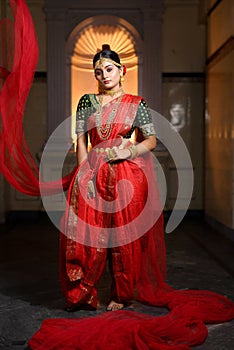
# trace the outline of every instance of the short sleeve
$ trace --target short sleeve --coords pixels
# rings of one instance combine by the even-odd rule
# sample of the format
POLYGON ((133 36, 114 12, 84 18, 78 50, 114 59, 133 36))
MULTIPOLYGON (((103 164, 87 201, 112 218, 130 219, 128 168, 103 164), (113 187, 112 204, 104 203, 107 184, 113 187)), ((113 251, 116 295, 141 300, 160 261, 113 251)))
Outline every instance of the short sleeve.
POLYGON ((86 94, 81 97, 78 104, 76 114, 76 132, 77 134, 86 132, 86 125, 87 119, 89 115, 91 104, 90 100, 89 95, 86 94))
POLYGON ((152 117, 149 109, 144 99, 142 99, 139 105, 136 117, 134 122, 134 126, 140 129, 142 133, 145 138, 148 138, 149 136, 156 135, 155 129, 152 121, 152 117))

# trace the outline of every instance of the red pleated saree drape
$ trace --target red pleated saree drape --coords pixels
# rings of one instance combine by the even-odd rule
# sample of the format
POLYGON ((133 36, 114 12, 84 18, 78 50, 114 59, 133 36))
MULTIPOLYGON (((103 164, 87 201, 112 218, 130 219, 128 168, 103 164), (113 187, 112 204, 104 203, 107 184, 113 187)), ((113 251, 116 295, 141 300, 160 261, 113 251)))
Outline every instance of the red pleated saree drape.
MULTIPOLYGON (((111 349, 131 349, 186 350, 203 342, 207 334, 205 323, 225 322, 234 318, 234 303, 225 297, 213 292, 208 291, 174 290, 165 283, 164 266, 164 258, 160 262, 161 248, 164 256, 164 244, 158 245, 154 238, 154 232, 163 233, 163 221, 160 215, 154 226, 144 235, 136 240, 143 251, 145 246, 145 265, 136 267, 137 271, 144 270, 141 276, 134 276, 134 282, 137 292, 135 296, 138 300, 155 305, 166 306, 169 311, 166 316, 154 317, 124 310, 108 313, 104 313, 98 316, 81 319, 53 319, 45 320, 40 329, 29 342, 30 348, 39 350, 66 349, 111 349), (139 286, 146 286, 147 293, 139 286)), ((0 76, 1 83, 0 100, 1 123, 0 128, 0 169, 7 180, 20 191, 32 195, 40 196, 37 166, 30 153, 23 133, 23 119, 24 109, 28 93, 31 86, 37 61, 38 50, 33 23, 25 0, 9 0, 13 16, 13 21, 4 20, 0 21, 1 44, 7 44, 8 49, 5 61, 1 53, 0 76)), ((65 256, 65 274, 71 273, 69 256, 65 256)), ((72 175, 66 185, 70 183, 72 177, 74 182, 77 177, 72 175)), ((120 223, 116 219, 115 226, 119 227, 120 223)), ((65 291, 70 290, 65 283, 65 291)), ((104 162, 103 169, 107 166, 104 162)), ((111 197, 115 193, 111 192, 111 197)))
POLYGON ((141 97, 124 94, 119 104, 114 100, 102 108, 104 125, 113 110, 117 110, 110 137, 104 141, 99 135, 94 114, 88 118, 88 125, 90 141, 93 148, 89 153, 88 159, 81 164, 77 171, 69 190, 67 211, 63 220, 64 226, 61 238, 61 276, 62 288, 68 302, 73 304, 80 303, 87 303, 97 307, 97 293, 96 286, 105 268, 107 256, 110 252, 111 267, 114 277, 112 289, 112 297, 127 304, 131 299, 136 298, 152 303, 152 295, 155 299, 155 292, 160 286, 170 290, 165 284, 165 274, 166 268, 162 209, 154 169, 153 159, 151 153, 135 159, 110 163, 106 161, 106 149, 121 146, 128 147, 132 143, 125 138, 132 126, 141 97), (93 180, 95 188, 95 197, 91 199, 87 198, 89 180, 93 180))

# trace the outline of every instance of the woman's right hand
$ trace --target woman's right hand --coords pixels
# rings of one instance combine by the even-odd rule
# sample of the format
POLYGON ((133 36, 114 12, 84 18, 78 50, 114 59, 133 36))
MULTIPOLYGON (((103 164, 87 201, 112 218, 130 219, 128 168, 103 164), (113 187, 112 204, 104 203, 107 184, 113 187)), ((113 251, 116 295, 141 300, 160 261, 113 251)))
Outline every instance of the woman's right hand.
POLYGON ((89 180, 88 183, 87 196, 90 200, 91 199, 95 198, 95 188, 93 180, 89 180))

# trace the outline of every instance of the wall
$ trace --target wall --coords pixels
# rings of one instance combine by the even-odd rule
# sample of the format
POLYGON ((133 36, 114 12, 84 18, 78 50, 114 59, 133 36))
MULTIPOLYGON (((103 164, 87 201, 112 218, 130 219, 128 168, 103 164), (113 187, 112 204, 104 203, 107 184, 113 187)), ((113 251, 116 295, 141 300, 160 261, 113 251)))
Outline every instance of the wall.
MULTIPOLYGON (((214 223, 221 224, 223 228, 234 229, 233 176, 233 157, 234 153, 233 144, 234 130, 233 132, 234 112, 233 96, 234 78, 234 41, 233 37, 234 31, 234 2, 231 0, 224 0, 217 2, 211 2, 208 14, 208 28, 207 39, 208 43, 207 56, 207 102, 206 125, 206 181, 205 204, 205 212, 208 219, 214 223)), ((231 231, 227 231, 233 235, 231 231)))
MULTIPOLYGON (((199 11, 199 5, 198 1, 191 1, 167 0, 165 3, 165 9, 163 19, 163 49, 162 53, 163 75, 163 114, 168 120, 172 122, 172 106, 176 107, 174 113, 178 113, 183 114, 184 122, 178 130, 186 145, 191 157, 194 171, 194 187, 193 194, 189 209, 194 210, 203 210, 204 183, 203 179, 204 159, 204 131, 203 127, 204 123, 204 97, 206 38, 205 39, 206 29, 205 24, 199 11)), ((175 164, 169 159, 167 167, 168 191, 167 208, 172 210, 177 194, 177 170, 175 164)), ((182 171, 186 172, 186 168, 182 171)))

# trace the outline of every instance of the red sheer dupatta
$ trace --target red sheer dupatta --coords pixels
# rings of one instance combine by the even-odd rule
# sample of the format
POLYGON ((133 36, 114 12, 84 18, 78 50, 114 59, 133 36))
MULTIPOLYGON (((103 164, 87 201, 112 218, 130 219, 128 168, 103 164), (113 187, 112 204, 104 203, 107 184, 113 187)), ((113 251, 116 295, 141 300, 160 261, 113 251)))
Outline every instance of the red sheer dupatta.
POLYGON ((188 291, 184 293, 176 290, 166 297, 169 299, 174 299, 174 308, 166 316, 155 317, 130 311, 123 311, 107 312, 95 317, 89 317, 78 319, 49 319, 44 321, 40 329, 29 342, 30 349, 43 350, 72 350, 76 349, 83 350, 102 350, 107 349, 114 350, 125 349, 130 350, 134 349, 143 350, 189 350, 193 346, 201 344, 205 341, 208 332, 204 322, 213 323, 224 321, 234 317, 234 308, 233 303, 215 293, 203 291, 188 291))
MULTIPOLYGON (((200 344, 205 340, 207 333, 204 323, 214 323, 227 321, 234 318, 234 303, 221 295, 207 291, 177 291, 165 286, 151 289, 152 295, 147 296, 147 301, 155 305, 166 305, 170 311, 167 316, 154 317, 127 311, 119 311, 111 313, 104 313, 96 317, 80 319, 57 319, 45 320, 40 329, 29 342, 30 348, 40 350, 65 349, 79 349, 88 350, 108 349, 112 350, 127 349, 188 350, 192 346, 200 344)), ((0 43, 8 45, 8 50, 9 58, 14 51, 14 59, 10 60, 5 55, 6 61, 1 61, 0 77, 1 81, 0 104, 1 119, 0 132, 0 169, 4 176, 15 188, 24 193, 36 196, 40 195, 39 184, 38 168, 29 151, 23 132, 23 117, 26 100, 32 83, 38 56, 37 42, 33 24, 29 11, 24 0, 9 0, 13 15, 13 21, 4 20, 0 22, 1 38, 5 38, 0 43), (4 36, 7 31, 8 41, 4 36)), ((144 300, 144 291, 139 295, 139 299, 144 300)), ((69 177, 64 181, 64 185, 69 181, 69 177)), ((48 188, 54 188, 52 184, 48 188)))
MULTIPOLYGON (((12 12, 13 20, 5 19, 0 21, 1 54, 0 57, 0 158, 0 170, 9 183, 19 191, 29 195, 40 196, 39 179, 39 171, 36 162, 31 154, 24 135, 23 123, 24 111, 29 91, 33 82, 34 74, 38 59, 38 47, 36 35, 31 15, 27 6, 25 0, 9 0, 10 5, 12 12)), ((49 194, 57 191, 61 180, 57 182, 40 184, 44 189, 43 194, 49 194)), ((63 186, 67 188, 73 175, 73 173, 62 180, 63 186)))

